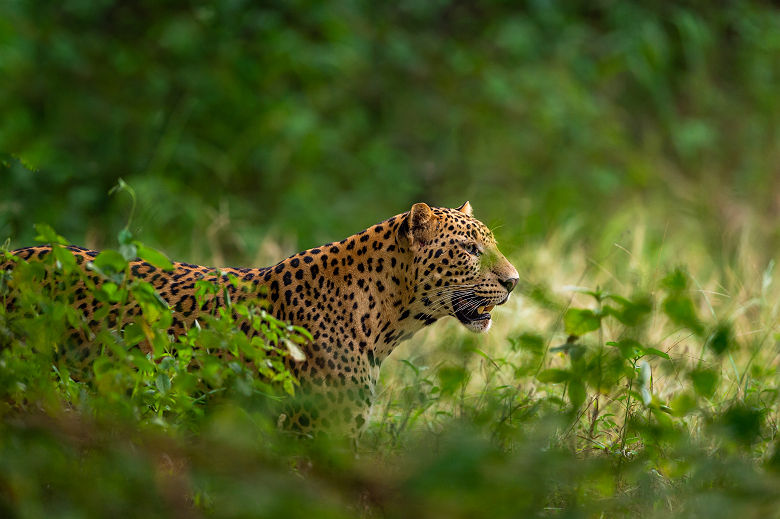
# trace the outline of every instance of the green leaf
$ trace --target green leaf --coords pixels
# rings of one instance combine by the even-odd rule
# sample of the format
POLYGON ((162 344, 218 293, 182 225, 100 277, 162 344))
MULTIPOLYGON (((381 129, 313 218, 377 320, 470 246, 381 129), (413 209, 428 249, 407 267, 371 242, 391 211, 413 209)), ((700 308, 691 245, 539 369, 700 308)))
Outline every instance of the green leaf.
POLYGON ((412 369, 416 376, 420 375, 421 368, 419 368, 413 363, 407 359, 401 359, 401 361, 400 362, 412 369))
POLYGON ((550 348, 550 352, 555 353, 562 353, 567 354, 571 356, 572 360, 578 360, 582 358, 587 350, 584 346, 574 342, 567 342, 562 345, 550 348))
POLYGON ((624 306, 630 305, 632 302, 628 299, 619 295, 615 294, 609 294, 604 297, 604 299, 610 299, 624 306))
POLYGON ((151 323, 157 322, 165 313, 169 313, 168 303, 159 295, 150 283, 136 280, 131 284, 129 288, 134 298, 141 308, 143 314, 147 321, 151 323))
POLYGON ((643 350, 644 355, 661 357, 665 359, 670 360, 670 356, 666 353, 660 350, 653 348, 648 347, 643 350))
POLYGON ((681 417, 686 415, 690 412, 695 409, 697 404, 695 396, 694 396, 688 392, 684 392, 674 397, 670 404, 672 411, 675 416, 681 417))
POLYGON ((296 333, 303 337, 306 341, 312 341, 313 337, 311 333, 305 328, 301 326, 292 326, 292 332, 296 333))
POLYGON ((118 233, 118 240, 121 245, 130 245, 133 240, 133 236, 129 229, 125 228, 118 233))
POLYGON ((292 359, 296 362, 303 362, 306 360, 306 356, 304 352, 300 348, 297 344, 290 340, 285 338, 283 340, 284 344, 288 351, 292 359))
POLYGON ((117 251, 109 249, 103 251, 93 260, 92 264, 103 273, 107 274, 107 275, 124 272, 127 265, 127 260, 117 251))
POLYGON ((68 245, 68 241, 62 236, 56 233, 50 225, 43 223, 34 224, 35 231, 38 233, 34 239, 39 242, 53 244, 68 245))
POLYGON ((125 343, 128 346, 134 346, 141 342, 141 341, 145 339, 145 335, 143 330, 141 326, 136 323, 131 323, 124 327, 123 332, 125 343))
POLYGON ((517 351, 520 349, 536 354, 540 354, 544 351, 545 341, 541 335, 530 333, 523 333, 518 337, 509 339, 512 351, 517 351))
POLYGON ((437 372, 437 376, 442 393, 447 394, 451 394, 458 390, 466 381, 468 378, 468 372, 460 366, 442 366, 437 372))
POLYGON ((154 371, 155 365, 143 354, 137 349, 129 350, 129 355, 132 362, 141 372, 150 373, 154 371))
POLYGON ((626 359, 637 359, 643 356, 654 356, 663 358, 669 360, 670 356, 666 353, 660 350, 653 348, 644 346, 634 339, 622 339, 616 342, 611 340, 605 344, 618 348, 621 352, 621 355, 626 359))
POLYGON ((571 377, 571 373, 566 370, 552 368, 541 371, 536 377, 540 382, 547 383, 558 383, 568 381, 571 377))
POLYGON ((707 342, 708 346, 718 355, 724 354, 730 347, 734 340, 731 325, 727 323, 720 323, 712 333, 707 342))
POLYGON ((122 256, 128 261, 134 260, 137 256, 137 249, 134 244, 130 243, 131 244, 120 244, 119 251, 122 256))
POLYGON ((99 288, 95 290, 95 295, 98 300, 110 302, 124 302, 128 292, 124 289, 120 289, 116 283, 109 281, 105 281, 99 288))
POLYGON ((689 373, 689 376, 693 384, 696 393, 706 398, 711 398, 714 394, 717 388, 719 380, 719 376, 715 371, 703 369, 697 369, 689 373))
POLYGON ((66 274, 70 274, 77 266, 76 258, 71 251, 58 245, 52 245, 52 251, 59 267, 66 274))
POLYGON ((151 248, 145 246, 138 242, 133 242, 137 250, 137 256, 141 259, 157 267, 167 271, 172 271, 174 267, 171 261, 163 253, 151 248))
POLYGON ((564 320, 565 329, 567 334, 572 335, 580 336, 591 331, 597 330, 600 326, 600 317, 595 314, 592 310, 586 309, 580 309, 574 308, 568 310, 565 315, 564 320))
POLYGON ((720 423, 733 439, 747 447, 751 445, 760 439, 762 426, 764 422, 764 411, 759 409, 747 406, 743 404, 736 404, 725 412, 720 419, 720 423))
POLYGON ((591 296, 593 298, 597 301, 601 301, 609 295, 606 294, 599 288, 592 290, 585 287, 575 286, 570 286, 565 288, 575 292, 591 296))
POLYGON ((631 360, 641 357, 645 349, 639 342, 634 339, 623 339, 616 342, 614 341, 610 341, 605 344, 615 347, 619 349, 623 358, 631 360))
POLYGON ((703 329, 695 310, 692 300, 687 295, 680 293, 672 293, 664 301, 663 306, 663 310, 673 323, 687 328, 695 333, 700 334, 703 329))
POLYGON ((286 393, 294 397, 295 391, 294 385, 292 380, 288 378, 285 378, 283 382, 283 388, 286 393))
POLYGON ((569 382, 568 391, 569 399, 572 405, 575 409, 579 408, 584 402, 587 396, 586 389, 584 383, 578 379, 574 379, 569 382))
POLYGON ((608 297, 619 304, 620 308, 604 305, 604 312, 613 316, 619 321, 627 326, 636 326, 642 323, 652 310, 652 300, 646 296, 642 296, 635 299, 631 300, 615 295, 609 295, 608 297))
POLYGON ((159 392, 163 395, 167 394, 170 390, 171 386, 171 381, 169 377, 164 373, 159 373, 155 380, 155 384, 159 392))
POLYGON ((673 292, 677 292, 686 290, 688 286, 688 275, 681 268, 677 268, 663 279, 661 283, 664 288, 673 292))

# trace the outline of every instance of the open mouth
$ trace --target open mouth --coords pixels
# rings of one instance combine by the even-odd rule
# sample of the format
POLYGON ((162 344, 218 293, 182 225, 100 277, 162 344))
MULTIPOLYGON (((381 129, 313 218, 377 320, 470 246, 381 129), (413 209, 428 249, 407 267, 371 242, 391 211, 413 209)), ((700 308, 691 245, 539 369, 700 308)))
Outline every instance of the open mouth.
POLYGON ((488 324, 491 318, 490 312, 498 305, 503 304, 507 299, 497 303, 488 299, 478 297, 471 293, 458 293, 452 299, 454 314, 463 325, 473 325, 482 327, 488 324))
POLYGON ((491 312, 496 305, 486 305, 484 306, 476 306, 478 307, 469 306, 455 312, 456 317, 464 324, 468 324, 476 321, 487 320, 491 320, 491 312))

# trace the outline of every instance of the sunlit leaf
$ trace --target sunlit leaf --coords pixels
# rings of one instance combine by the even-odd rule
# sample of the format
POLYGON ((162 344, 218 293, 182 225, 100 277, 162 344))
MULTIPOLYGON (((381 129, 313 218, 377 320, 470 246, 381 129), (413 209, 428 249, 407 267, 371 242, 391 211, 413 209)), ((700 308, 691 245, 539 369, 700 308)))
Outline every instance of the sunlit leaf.
POLYGON ((43 223, 38 223, 34 225, 37 234, 34 239, 39 242, 53 244, 67 245, 68 241, 62 236, 56 233, 50 225, 43 223))
POLYGON ((285 346, 291 357, 295 362, 303 362, 306 360, 306 356, 299 346, 289 339, 285 338, 283 341, 285 346))
POLYGON ((652 374, 652 370, 648 362, 643 361, 639 364, 638 377, 638 381, 642 386, 646 386, 650 382, 652 374))
POLYGON ((127 260, 117 251, 109 249, 106 249, 99 254, 92 262, 93 265, 102 272, 110 275, 111 274, 119 273, 124 271, 127 265, 127 260))
POLYGON ((642 387, 640 390, 642 401, 645 406, 649 406, 651 404, 652 400, 652 395, 647 387, 642 387))
POLYGON ((144 340, 145 336, 144 332, 141 326, 136 323, 131 323, 124 327, 123 332, 125 342, 127 346, 133 346, 139 343, 144 340))
POLYGON ((592 310, 572 308, 567 311, 564 318, 565 329, 567 334, 572 335, 581 336, 591 331, 597 330, 600 326, 600 317, 595 314, 592 310))
POLYGON ((682 392, 673 398, 670 404, 673 414, 680 417, 685 416, 697 407, 696 397, 689 392, 682 392))
POLYGON ((654 348, 648 347, 647 347, 643 349, 644 356, 645 355, 650 356, 654 356, 670 360, 671 357, 666 353, 660 350, 654 348))
POLYGON ((154 249, 145 246, 135 241, 135 245, 137 250, 137 256, 141 259, 157 267, 170 272, 174 268, 172 262, 162 253, 154 249))

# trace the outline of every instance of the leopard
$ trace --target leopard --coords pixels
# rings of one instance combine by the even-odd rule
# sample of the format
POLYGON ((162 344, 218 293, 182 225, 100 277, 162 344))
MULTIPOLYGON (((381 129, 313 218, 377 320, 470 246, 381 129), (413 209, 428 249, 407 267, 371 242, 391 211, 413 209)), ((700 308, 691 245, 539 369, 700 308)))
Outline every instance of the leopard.
MULTIPOLYGON (((233 276, 251 288, 243 291, 228 283, 223 297, 218 295, 213 305, 226 305, 226 296, 237 302, 252 297, 265 299, 269 313, 278 319, 306 329, 312 337, 301 346, 303 358, 286 358, 287 367, 300 383, 304 394, 316 395, 316 399, 286 409, 279 417, 285 426, 301 431, 341 428, 356 436, 365 427, 377 389, 380 367, 397 346, 417 332, 443 318, 452 316, 471 332, 483 333, 491 329, 493 308, 505 304, 519 281, 518 271, 499 250, 493 232, 474 216, 469 201, 456 208, 435 207, 421 202, 400 213, 344 239, 299 252, 271 266, 259 268, 215 268, 174 261, 172 270, 165 270, 139 258, 130 262, 130 275, 150 283, 170 308, 173 316, 168 334, 174 337, 186 334, 206 309, 195 300, 197 280, 233 276)), ((91 326, 96 326, 95 311, 102 303, 95 300, 91 290, 77 289, 73 303, 91 326)), ((10 253, 28 261, 40 260, 52 251, 50 245, 20 248, 10 253)), ((66 247, 85 270, 99 252, 71 245, 66 247)), ((79 345, 84 357, 95 354, 89 340, 79 345)), ((140 308, 129 308, 124 319, 131 319, 140 313, 140 308)), ((254 331, 244 323, 242 330, 249 335, 254 331)))

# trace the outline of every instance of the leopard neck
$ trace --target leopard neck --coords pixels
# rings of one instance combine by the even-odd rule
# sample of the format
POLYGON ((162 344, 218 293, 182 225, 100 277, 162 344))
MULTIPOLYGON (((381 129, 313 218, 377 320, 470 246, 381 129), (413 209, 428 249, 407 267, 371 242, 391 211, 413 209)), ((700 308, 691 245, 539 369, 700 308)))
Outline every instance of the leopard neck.
POLYGON ((314 360, 319 356, 332 357, 336 355, 363 355, 372 366, 379 365, 398 344, 435 319, 423 313, 422 304, 415 296, 414 275, 408 252, 397 242, 396 237, 403 215, 398 215, 347 238, 300 252, 269 268, 262 277, 273 312, 279 318, 307 328, 315 339, 306 352, 314 360))

